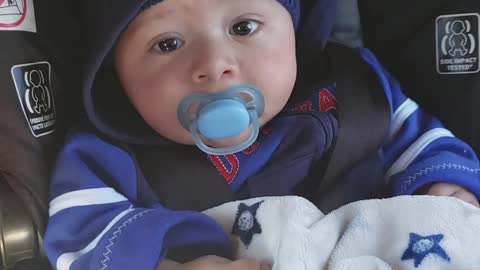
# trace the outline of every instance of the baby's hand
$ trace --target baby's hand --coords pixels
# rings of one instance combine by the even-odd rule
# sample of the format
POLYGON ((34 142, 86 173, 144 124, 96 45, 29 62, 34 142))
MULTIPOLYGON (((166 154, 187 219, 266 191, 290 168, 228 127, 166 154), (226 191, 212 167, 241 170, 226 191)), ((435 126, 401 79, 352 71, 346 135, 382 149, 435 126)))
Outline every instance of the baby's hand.
POLYGON ((439 182, 431 185, 427 190, 425 194, 429 195, 444 196, 450 196, 458 198, 475 206, 479 208, 479 202, 474 194, 469 191, 458 185, 444 182, 439 182))
POLYGON ((241 259, 233 261, 220 257, 216 256, 205 256, 183 264, 178 263, 168 260, 163 260, 158 267, 157 270, 271 270, 271 266, 267 264, 254 260, 248 259, 241 259))

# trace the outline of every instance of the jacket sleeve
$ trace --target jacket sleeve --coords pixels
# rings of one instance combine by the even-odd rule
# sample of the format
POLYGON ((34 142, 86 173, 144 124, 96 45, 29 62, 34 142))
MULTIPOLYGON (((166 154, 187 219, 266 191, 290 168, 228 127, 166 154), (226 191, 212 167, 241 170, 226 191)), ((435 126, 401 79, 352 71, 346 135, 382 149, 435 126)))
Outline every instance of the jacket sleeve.
POLYGON ((45 237, 45 247, 48 258, 54 267, 59 270, 74 269, 86 270, 91 269, 132 269, 155 270, 168 249, 188 245, 207 245, 214 246, 225 251, 230 249, 228 238, 217 223, 205 215, 197 212, 183 211, 173 211, 165 208, 156 202, 139 204, 136 165, 128 152, 119 147, 109 144, 93 134, 76 132, 72 134, 61 152, 51 181, 49 220, 45 237))
POLYGON ((394 196, 412 194, 423 185, 434 182, 448 182, 460 185, 474 193, 480 199, 480 168, 478 159, 471 147, 456 137, 435 118, 420 109, 416 103, 404 95, 398 82, 391 77, 381 66, 370 51, 362 49, 362 56, 376 72, 384 88, 391 110, 391 122, 389 135, 382 149, 384 161, 385 179, 387 185, 394 196))

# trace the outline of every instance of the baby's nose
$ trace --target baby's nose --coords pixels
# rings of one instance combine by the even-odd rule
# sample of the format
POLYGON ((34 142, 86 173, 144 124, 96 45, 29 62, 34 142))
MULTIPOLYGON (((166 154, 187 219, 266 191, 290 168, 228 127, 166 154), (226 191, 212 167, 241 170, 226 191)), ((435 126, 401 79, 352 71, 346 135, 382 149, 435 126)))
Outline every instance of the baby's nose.
POLYGON ((213 82, 218 81, 225 77, 231 76, 233 72, 232 69, 226 66, 224 67, 219 66, 209 67, 207 66, 202 69, 197 70, 193 75, 193 79, 195 83, 213 82))
POLYGON ((193 62, 192 79, 195 83, 217 82, 222 80, 231 79, 238 75, 238 68, 236 60, 235 52, 230 46, 219 44, 213 45, 209 43, 196 50, 197 53, 193 62))

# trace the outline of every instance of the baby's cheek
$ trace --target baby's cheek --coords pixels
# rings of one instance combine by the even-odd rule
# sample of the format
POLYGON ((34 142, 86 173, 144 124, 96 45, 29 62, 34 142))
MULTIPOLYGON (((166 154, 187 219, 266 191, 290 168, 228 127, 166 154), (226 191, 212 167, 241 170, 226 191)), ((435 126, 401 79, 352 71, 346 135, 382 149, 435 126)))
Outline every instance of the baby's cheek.
POLYGON ((177 143, 188 145, 193 145, 194 143, 193 139, 190 132, 187 131, 187 130, 180 126, 181 127, 175 127, 175 129, 172 128, 172 130, 168 132, 168 135, 164 136, 171 140, 177 143))
MULTIPOLYGON (((191 135, 189 131, 182 127, 178 119, 173 115, 169 117, 160 115, 146 122, 161 136, 176 143, 184 144, 189 145, 193 145, 194 143, 191 135)), ((144 117, 145 121, 147 119, 144 117)))

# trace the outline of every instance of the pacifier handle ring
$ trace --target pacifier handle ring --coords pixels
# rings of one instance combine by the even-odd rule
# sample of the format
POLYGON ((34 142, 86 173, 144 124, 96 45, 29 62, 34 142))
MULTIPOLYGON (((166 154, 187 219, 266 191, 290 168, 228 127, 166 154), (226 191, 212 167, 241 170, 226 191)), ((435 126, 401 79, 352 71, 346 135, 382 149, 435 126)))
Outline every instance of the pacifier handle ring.
POLYGON ((255 110, 255 112, 257 108, 255 107, 257 107, 254 101, 255 100, 252 100, 245 104, 245 107, 249 110, 255 110))

